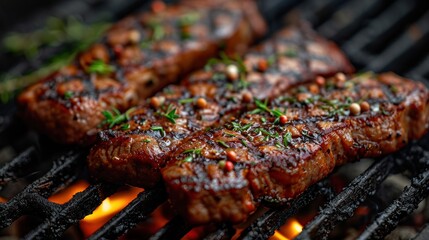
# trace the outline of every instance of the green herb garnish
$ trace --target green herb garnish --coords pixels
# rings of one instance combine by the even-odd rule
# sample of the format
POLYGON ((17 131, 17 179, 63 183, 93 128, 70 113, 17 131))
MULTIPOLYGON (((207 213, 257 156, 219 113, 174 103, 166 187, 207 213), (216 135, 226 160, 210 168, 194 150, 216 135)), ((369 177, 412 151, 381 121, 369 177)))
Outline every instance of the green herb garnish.
POLYGON ((122 122, 127 121, 130 119, 129 114, 135 110, 135 108, 130 108, 123 114, 121 114, 119 110, 115 109, 114 109, 111 111, 103 111, 102 114, 103 114, 105 118, 102 122, 101 125, 105 125, 108 124, 108 127, 111 128, 116 125, 119 124, 124 123, 122 122))
POLYGON ((194 99, 192 98, 185 98, 187 99, 183 99, 179 100, 179 103, 182 104, 190 103, 194 102, 194 99))
POLYGON ((169 121, 175 124, 176 122, 175 120, 180 117, 180 116, 176 114, 176 109, 171 107, 173 106, 171 105, 169 105, 167 109, 166 113, 162 113, 162 116, 166 117, 169 121))
POLYGON ((145 143, 150 143, 152 141, 149 139, 145 139, 141 141, 145 143))
POLYGON ((283 135, 283 144, 285 148, 287 148, 289 144, 292 140, 292 134, 289 132, 287 132, 287 133, 283 135))
POLYGON ((121 126, 122 131, 123 130, 127 130, 130 129, 130 124, 128 123, 124 124, 121 126))
POLYGON ((241 132, 246 131, 253 125, 251 124, 242 125, 238 122, 231 122, 231 123, 233 127, 232 131, 233 129, 233 131, 237 131, 241 132))
POLYGON ((101 60, 95 60, 89 65, 88 70, 88 72, 97 74, 104 75, 111 73, 115 71, 115 67, 111 65, 105 63, 101 60))
POLYGON ((193 158, 196 157, 196 156, 201 154, 201 150, 203 149, 189 149, 184 151, 183 150, 182 154, 190 154, 190 155, 186 157, 181 161, 184 162, 192 162, 193 158))
POLYGON ((215 141, 220 144, 222 146, 226 148, 229 148, 229 145, 223 141, 219 140, 215 141))
POLYGON ((74 95, 75 94, 71 91, 66 91, 64 94, 64 98, 67 100, 73 97, 74 95))
POLYGON ((165 135, 165 131, 162 126, 153 126, 152 125, 151 130, 158 131, 160 132, 162 137, 166 136, 165 135))

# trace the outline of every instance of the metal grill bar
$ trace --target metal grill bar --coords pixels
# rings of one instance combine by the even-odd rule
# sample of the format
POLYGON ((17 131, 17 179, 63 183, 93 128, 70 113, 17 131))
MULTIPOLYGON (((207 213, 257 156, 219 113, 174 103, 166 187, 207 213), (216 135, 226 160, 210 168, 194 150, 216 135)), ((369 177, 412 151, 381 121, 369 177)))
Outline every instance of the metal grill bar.
POLYGON ((192 229, 192 226, 188 224, 186 220, 179 216, 176 216, 171 220, 161 229, 154 235, 149 239, 152 240, 161 240, 166 239, 164 240, 175 239, 180 239, 188 232, 192 229))
POLYGON ((71 200, 60 207, 57 207, 57 211, 48 218, 36 229, 30 233, 24 238, 28 239, 33 239, 60 238, 62 234, 68 227, 82 219, 98 207, 104 199, 114 193, 117 189, 118 185, 102 184, 97 184, 90 186, 82 192, 76 194, 71 200))
MULTIPOLYGON (((383 211, 375 221, 369 226, 367 228, 358 239, 360 240, 369 239, 381 239, 393 230, 397 225, 402 218, 410 214, 413 210, 417 208, 418 204, 429 194, 429 177, 428 164, 423 172, 416 177, 415 176, 412 180, 411 186, 406 187, 406 188, 399 198, 394 201, 387 209, 383 211)), ((426 154, 424 159, 429 165, 429 154, 426 154)))
POLYGON ((204 238, 206 240, 222 240, 231 239, 234 235, 236 231, 235 228, 231 227, 233 226, 229 224, 222 224, 217 230, 211 233, 204 238))
POLYGON ((0 224, 0 228, 4 228, 8 226, 21 215, 27 212, 31 213, 35 210, 45 214, 53 214, 58 211, 58 207, 45 199, 51 195, 58 188, 76 179, 77 175, 77 167, 79 166, 83 156, 83 152, 79 151, 69 151, 54 162, 52 169, 44 176, 26 187, 22 192, 4 204, 3 210, 0 213, 0 218, 2 221, 0 224))
POLYGON ((105 225, 92 235, 89 239, 113 239, 117 238, 123 235, 127 231, 132 228, 140 222, 149 217, 149 214, 165 201, 167 197, 164 189, 160 187, 142 192, 129 204, 109 221, 105 225))
MULTIPOLYGON (((338 41, 352 60, 360 68, 364 67, 369 70, 400 70, 417 79, 421 80, 429 77, 429 59, 422 50, 428 50, 426 43, 429 38, 429 18, 428 5, 422 1, 376 1, 378 2, 351 0, 346 1, 334 0, 287 1, 259 2, 264 15, 270 24, 278 24, 277 20, 294 6, 325 35, 338 41), (345 8, 350 13, 344 21, 338 21, 345 8), (419 63, 414 67, 406 66, 406 62, 419 63), (369 18, 370 24, 365 23, 369 18)), ((360 238, 380 238, 389 233, 403 216, 409 214, 422 199, 429 194, 429 178, 427 156, 421 157, 422 149, 411 148, 397 155, 386 158, 370 167, 337 196, 331 200, 330 188, 319 184, 312 187, 301 196, 294 200, 288 208, 270 210, 244 230, 239 239, 252 239, 267 238, 278 228, 296 211, 306 205, 317 193, 326 196, 329 202, 322 209, 317 217, 305 227, 298 239, 309 237, 320 237, 325 238, 338 222, 352 215, 354 210, 367 196, 373 194, 381 182, 389 175, 406 167, 413 172, 412 184, 370 225, 360 238), (423 169, 427 172, 419 173, 412 169, 423 169), (423 164, 415 167, 416 162, 423 164)), ((113 193, 118 186, 101 183, 90 186, 83 192, 76 195, 67 203, 62 205, 49 202, 46 198, 58 189, 76 179, 82 164, 83 152, 71 150, 55 161, 50 171, 42 177, 26 187, 23 191, 4 204, 0 204, 0 229, 8 226, 17 218, 25 214, 42 216, 44 222, 25 237, 28 238, 59 238, 66 229, 93 211, 103 199, 113 193)), ((121 236, 140 222, 148 218, 151 212, 166 200, 167 195, 162 187, 142 192, 126 207, 89 238, 92 239, 112 239, 121 236)), ((21 170, 35 162, 35 148, 30 146, 0 170, 0 189, 10 181, 22 176, 21 170)), ((154 239, 166 239, 177 238, 186 234, 192 228, 182 219, 176 216, 151 238, 154 239)), ((114 9, 113 16, 121 16, 142 5, 136 0, 123 5, 109 0, 109 4, 102 4, 107 9, 114 9)), ((230 239, 236 231, 230 224, 224 224, 205 239, 230 239)), ((7 111, 8 115, 0 126, 1 144, 6 144, 8 139, 4 137, 13 119, 12 111, 7 111)), ((429 227, 425 227, 416 239, 427 239, 429 227)), ((21 71, 35 65, 27 64, 17 64, 16 70, 21 71)), ((85 13, 96 19, 102 18, 91 10, 85 13)))
POLYGON ((327 183, 324 181, 311 187, 303 194, 291 202, 291 203, 288 207, 281 210, 275 209, 270 210, 261 217, 254 222, 249 227, 244 230, 239 239, 247 240, 252 239, 266 239, 273 235, 275 230, 279 228, 286 220, 288 218, 294 214, 300 209, 309 204, 318 194, 322 193, 321 190, 326 187, 327 183))

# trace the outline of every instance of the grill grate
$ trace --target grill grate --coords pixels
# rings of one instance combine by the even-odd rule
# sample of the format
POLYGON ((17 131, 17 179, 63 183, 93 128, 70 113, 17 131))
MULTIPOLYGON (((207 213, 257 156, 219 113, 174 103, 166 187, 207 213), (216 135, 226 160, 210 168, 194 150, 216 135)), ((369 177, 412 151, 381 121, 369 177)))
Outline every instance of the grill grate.
MULTIPOLYGON (((429 39, 429 1, 391 1, 349 0, 345 1, 329 0, 277 1, 260 1, 260 6, 273 31, 279 28, 279 19, 289 12, 296 13, 311 22, 321 34, 337 42, 360 70, 384 71, 393 70, 408 77, 428 83, 429 75, 429 45, 425 44, 429 39)), ((390 175, 408 171, 412 173, 411 183, 395 201, 380 213, 361 235, 359 239, 377 239, 382 238, 395 228, 403 217, 410 214, 425 197, 429 196, 429 151, 429 136, 397 153, 376 162, 354 180, 336 196, 326 180, 322 181, 311 187, 303 194, 283 208, 269 210, 252 222, 240 235, 239 239, 254 239, 267 238, 298 210, 303 208, 319 195, 324 196, 327 202, 312 221, 306 225, 297 239, 325 239, 339 222, 351 217, 354 211, 369 195, 373 195, 382 182, 390 175)), ((54 158, 52 165, 44 175, 31 183, 6 203, 0 203, 0 229, 6 228, 22 215, 36 215, 43 219, 42 223, 28 234, 26 238, 44 239, 61 237, 64 231, 92 212, 107 197, 114 193, 121 186, 105 183, 97 183, 93 184, 64 204, 57 204, 47 201, 48 196, 79 178, 84 167, 84 158, 86 151, 71 149, 54 158)), ((11 146, 21 153, 0 169, 0 191, 9 183, 28 174, 26 170, 37 164, 38 155, 47 156, 53 151, 42 151, 30 141, 20 140, 30 138, 28 132, 16 129, 21 125, 14 122, 14 104, 1 108, 0 146, 11 146)), ((90 239, 107 239, 118 238, 144 220, 149 218, 151 213, 167 199, 167 195, 161 186, 140 193, 133 201, 90 237, 90 239)), ((185 235, 192 227, 177 215, 150 239, 176 239, 185 235)), ((206 239, 229 239, 237 232, 231 225, 222 224, 213 232, 206 236, 206 239)), ((135 8, 142 7, 133 0, 121 7, 111 7, 114 16, 119 17, 135 8)), ((426 226, 415 239, 429 239, 429 226, 426 226)), ((22 63, 16 72, 31 67, 22 63)), ((83 14, 91 14, 95 9, 90 8, 83 14)), ((94 0, 92 6, 98 6, 94 0)))

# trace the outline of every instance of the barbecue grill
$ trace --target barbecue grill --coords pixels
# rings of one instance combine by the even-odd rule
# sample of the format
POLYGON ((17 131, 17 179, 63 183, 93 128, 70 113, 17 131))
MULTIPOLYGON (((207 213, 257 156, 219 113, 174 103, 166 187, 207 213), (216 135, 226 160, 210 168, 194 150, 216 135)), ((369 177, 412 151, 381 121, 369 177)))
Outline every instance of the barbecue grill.
MULTIPOLYGON (((258 2, 272 33, 282 25, 280 20, 287 16, 298 16, 309 21, 320 34, 338 43, 354 65, 361 71, 392 71, 429 85, 429 1, 420 1, 324 0, 288 1, 275 0, 258 2)), ((121 186, 115 184, 99 182, 93 183, 82 192, 77 194, 65 204, 57 204, 47 200, 53 193, 66 187, 77 179, 88 178, 85 168, 86 150, 58 146, 28 130, 16 119, 14 102, 2 106, 0 121, 0 145, 4 163, 0 169, 0 195, 13 186, 13 196, 7 203, 0 203, 0 229, 6 228, 23 215, 37 216, 42 222, 32 229, 24 238, 33 239, 60 238, 67 229, 77 223, 101 204, 104 199, 117 191, 121 186), (16 156, 9 160, 6 155, 16 156)), ((383 238, 396 228, 402 218, 412 213, 417 207, 419 203, 429 196, 429 138, 427 134, 422 140, 413 143, 397 153, 376 161, 362 173, 351 181, 339 194, 335 192, 328 178, 309 188, 306 192, 283 207, 270 209, 254 217, 240 234, 239 239, 265 239, 270 237, 286 220, 321 196, 326 200, 320 203, 318 214, 302 230, 296 239, 326 239, 337 224, 351 217, 357 208, 370 196, 375 194, 385 179, 393 174, 402 174, 411 180, 399 196, 384 209, 380 209, 357 239, 378 239, 383 238)), ((140 192, 136 198, 93 234, 90 239, 109 239, 118 238, 149 217, 152 212, 167 200, 167 195, 162 186, 140 192)), ((96 12, 101 2, 104 10, 111 11, 113 19, 119 18, 137 9, 144 9, 148 4, 137 1, 110 1, 82 0, 78 8, 70 10, 96 20, 104 17, 96 12)), ((150 239, 178 239, 194 228, 181 217, 175 216, 150 239)), ((207 239, 230 239, 236 232, 236 228, 225 223, 217 226, 215 230, 204 237, 207 239)), ((36 63, 23 61, 13 62, 15 72, 23 72, 35 67, 36 63)), ((417 234, 416 239, 429 239, 429 224, 417 234)), ((62 9, 68 3, 58 3, 52 9, 62 9)), ((42 54, 55 54, 55 50, 45 49, 42 54)), ((10 67, 11 63, 1 65, 10 67)), ((41 16, 34 15, 35 20, 41 16)))

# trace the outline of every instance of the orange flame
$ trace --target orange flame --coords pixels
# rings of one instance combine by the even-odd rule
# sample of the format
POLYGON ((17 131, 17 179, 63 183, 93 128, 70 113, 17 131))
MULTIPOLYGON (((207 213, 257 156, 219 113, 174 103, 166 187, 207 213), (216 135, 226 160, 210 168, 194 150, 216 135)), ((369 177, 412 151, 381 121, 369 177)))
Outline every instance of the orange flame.
POLYGON ((48 198, 49 201, 60 204, 63 204, 69 201, 76 193, 84 191, 89 185, 86 181, 80 180, 79 180, 66 188, 48 198))
POLYGON ((136 198, 138 194, 144 190, 140 188, 133 187, 124 191, 120 191, 107 198, 102 202, 100 206, 95 209, 92 214, 88 215, 82 220, 80 221, 80 225, 83 232, 86 237, 90 236, 93 233, 103 225, 126 206, 135 198, 136 198))
MULTIPOLYGON (((92 214, 86 216, 80 223, 81 228, 85 236, 88 237, 98 229, 133 200, 143 189, 139 188, 131 187, 124 190, 117 192, 103 201, 100 206, 97 207, 92 214)), ((49 201, 60 204, 63 204, 69 201, 76 193, 84 191, 89 185, 86 181, 80 180, 71 185, 65 189, 52 196, 48 198, 49 201)))
POLYGON ((291 218, 287 220, 285 224, 281 226, 279 230, 275 231, 274 235, 269 238, 271 240, 288 240, 293 239, 301 232, 302 232, 303 227, 296 219, 292 218, 291 218))

